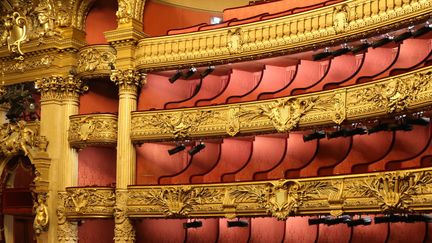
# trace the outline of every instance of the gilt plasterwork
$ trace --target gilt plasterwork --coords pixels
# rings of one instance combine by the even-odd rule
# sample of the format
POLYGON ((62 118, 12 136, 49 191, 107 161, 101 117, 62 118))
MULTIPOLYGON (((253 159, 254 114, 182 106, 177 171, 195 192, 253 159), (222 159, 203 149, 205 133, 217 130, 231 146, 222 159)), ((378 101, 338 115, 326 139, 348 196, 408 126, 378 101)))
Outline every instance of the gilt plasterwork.
POLYGON ((79 52, 77 71, 79 76, 84 77, 88 77, 109 76, 111 68, 116 59, 116 53, 114 49, 108 45, 99 45, 93 46, 83 48, 79 52))
POLYGON ((72 74, 65 76, 61 76, 55 75, 38 79, 35 82, 35 87, 41 92, 42 96, 42 100, 59 100, 76 97, 80 94, 88 90, 88 86, 83 83, 81 79, 77 78, 72 74))
POLYGON ((87 146, 115 146, 117 141, 117 116, 113 114, 94 114, 90 115, 72 116, 70 119, 69 135, 68 139, 72 147, 81 148, 87 146))
POLYGON ((132 126, 131 137, 134 142, 206 137, 214 137, 233 136, 260 133, 288 132, 297 129, 319 125, 338 125, 346 121, 352 121, 401 112, 407 112, 411 109, 419 109, 429 106, 432 101, 432 86, 430 85, 432 78, 431 68, 427 67, 412 72, 387 78, 366 84, 315 93, 269 100, 249 102, 216 106, 160 111, 145 111, 132 113, 132 126))
POLYGON ((81 188, 75 189, 67 188, 66 192, 64 195, 64 212, 67 216, 72 218, 77 215, 84 215, 88 214, 94 217, 112 217, 114 210, 115 200, 116 202, 114 190, 111 188, 81 188))

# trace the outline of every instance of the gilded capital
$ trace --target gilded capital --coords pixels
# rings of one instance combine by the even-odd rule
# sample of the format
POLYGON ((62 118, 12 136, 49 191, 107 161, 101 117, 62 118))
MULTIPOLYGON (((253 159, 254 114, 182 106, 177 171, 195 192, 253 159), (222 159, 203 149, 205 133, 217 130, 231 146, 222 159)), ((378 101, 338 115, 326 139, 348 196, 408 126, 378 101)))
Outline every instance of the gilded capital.
POLYGON ((63 77, 54 75, 46 78, 37 79, 35 82, 35 86, 42 94, 42 100, 60 100, 73 98, 77 98, 78 95, 88 90, 88 86, 84 85, 81 79, 76 78, 74 75, 68 75, 67 77, 63 77))
POLYGON ((115 84, 119 86, 120 93, 121 92, 136 92, 137 89, 146 83, 146 74, 142 74, 137 71, 138 70, 131 69, 127 69, 125 70, 112 70, 110 78, 115 84))

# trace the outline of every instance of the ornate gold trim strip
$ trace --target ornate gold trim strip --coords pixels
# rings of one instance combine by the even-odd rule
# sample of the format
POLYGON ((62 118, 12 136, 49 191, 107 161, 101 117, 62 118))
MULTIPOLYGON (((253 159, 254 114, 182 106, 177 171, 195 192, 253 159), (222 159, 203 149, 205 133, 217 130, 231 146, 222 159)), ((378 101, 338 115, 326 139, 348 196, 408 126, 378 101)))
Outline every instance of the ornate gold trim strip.
POLYGON ((96 77, 109 76, 111 71, 111 65, 115 63, 116 59, 116 52, 114 48, 109 45, 91 45, 80 49, 78 56, 78 64, 77 68, 78 76, 84 78, 92 78, 96 77))
POLYGON ((342 3, 280 18, 225 28, 177 35, 151 38, 145 38, 139 41, 136 53, 136 67, 143 71, 147 71, 178 68, 184 66, 193 65, 197 66, 202 65, 226 63, 261 58, 265 57, 303 51, 323 46, 333 45, 342 42, 362 38, 405 26, 429 18, 432 10, 431 0, 396 0, 392 1, 382 0, 349 0, 342 3))
POLYGON ((88 115, 75 115, 70 117, 69 138, 70 145, 75 148, 81 148, 87 146, 116 146, 117 140, 117 114, 90 114, 88 115))
POLYGON ((179 218, 192 217, 223 217, 232 218, 242 216, 272 216, 284 221, 288 216, 303 215, 330 214, 334 216, 338 216, 344 213, 406 213, 418 211, 427 211, 432 209, 432 168, 424 169, 342 176, 288 180, 236 183, 166 186, 130 186, 128 190, 128 216, 133 217, 179 218))
POLYGON ((79 188, 76 187, 72 188, 67 188, 65 193, 58 194, 62 197, 64 205, 61 205, 62 209, 67 218, 106 218, 113 217, 114 211, 114 207, 116 199, 115 192, 114 188, 106 187, 89 187, 79 188))
POLYGON ((383 79, 370 83, 314 93, 290 97, 268 100, 207 107, 158 111, 133 112, 132 117, 132 124, 131 139, 136 143, 140 142, 192 138, 231 136, 261 133, 287 132, 299 127, 321 126, 339 124, 346 120, 352 121, 362 119, 366 119, 406 110, 424 108, 432 105, 432 67, 427 67, 404 74, 383 79))

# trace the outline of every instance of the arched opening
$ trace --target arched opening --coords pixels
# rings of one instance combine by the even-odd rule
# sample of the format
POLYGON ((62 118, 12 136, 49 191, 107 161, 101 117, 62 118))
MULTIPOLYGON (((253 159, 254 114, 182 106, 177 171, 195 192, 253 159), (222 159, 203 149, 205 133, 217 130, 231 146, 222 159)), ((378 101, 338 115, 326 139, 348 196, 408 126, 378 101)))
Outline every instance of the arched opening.
POLYGON ((28 157, 19 155, 11 158, 7 163, 1 175, 0 181, 1 207, 0 227, 1 233, 0 242, 10 242, 21 243, 36 242, 33 227, 34 214, 33 211, 33 197, 32 192, 34 188, 33 180, 35 179, 34 167, 31 163, 28 157))

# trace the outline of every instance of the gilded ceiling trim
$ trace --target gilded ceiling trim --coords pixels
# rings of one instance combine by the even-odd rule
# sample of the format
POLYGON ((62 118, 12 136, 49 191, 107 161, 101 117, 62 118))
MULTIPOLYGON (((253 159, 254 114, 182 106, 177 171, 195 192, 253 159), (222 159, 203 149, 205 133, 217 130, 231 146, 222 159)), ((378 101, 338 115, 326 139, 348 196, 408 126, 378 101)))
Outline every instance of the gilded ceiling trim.
MULTIPOLYGON (((242 217, 271 216, 283 221, 290 216, 303 215, 318 215, 327 214, 338 216, 347 213, 411 213, 432 210, 432 168, 376 173, 290 180, 286 179, 265 181, 207 184, 202 184, 155 186, 132 186, 128 187, 126 205, 128 217, 137 218, 178 218, 201 217, 224 217, 229 218, 242 217)), ((82 188, 68 188, 64 195, 65 204, 60 206, 67 218, 83 218, 112 217, 115 203, 115 188, 82 188)))
POLYGON ((173 69, 181 67, 217 64, 263 58, 269 56, 280 55, 302 51, 358 39, 410 25, 416 22, 423 21, 430 17, 432 9, 431 0, 409 0, 405 1, 399 0, 394 1, 380 0, 349 0, 342 3, 284 17, 237 26, 177 35, 141 39, 138 44, 135 58, 136 67, 142 71, 148 71, 168 69, 173 69))
POLYGON ((175 140, 243 135, 250 135, 260 133, 288 132, 294 129, 316 126, 323 126, 340 124, 345 121, 352 121, 371 118, 404 111, 425 108, 432 105, 432 67, 427 67, 404 74, 382 79, 374 82, 326 91, 296 96, 267 100, 205 107, 155 111, 132 112, 132 124, 131 139, 136 143, 150 141, 175 140))
POLYGON ((79 115, 71 116, 70 119, 69 135, 68 139, 71 146, 75 148, 82 148, 86 146, 110 146, 115 147, 117 143, 117 115, 113 114, 92 114, 90 115, 79 115))

